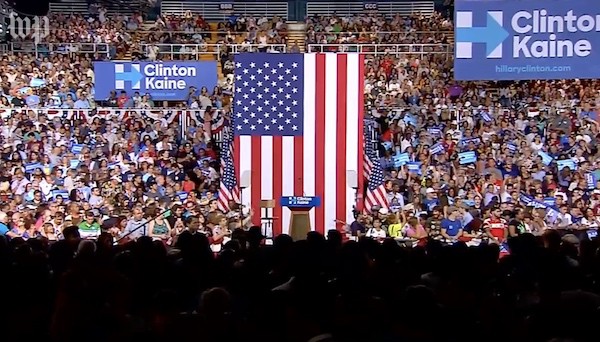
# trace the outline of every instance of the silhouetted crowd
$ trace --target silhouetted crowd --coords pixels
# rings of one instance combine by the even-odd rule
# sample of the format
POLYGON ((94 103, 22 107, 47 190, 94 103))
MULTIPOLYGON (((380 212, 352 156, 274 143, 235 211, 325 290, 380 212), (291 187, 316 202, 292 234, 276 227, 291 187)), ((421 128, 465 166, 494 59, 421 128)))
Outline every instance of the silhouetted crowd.
POLYGON ((162 242, 143 236, 135 242, 115 246, 111 235, 103 233, 97 241, 80 240, 77 227, 66 227, 63 240, 49 244, 46 238, 0 240, 0 266, 5 286, 1 309, 5 341, 158 341, 513 341, 596 341, 595 326, 600 314, 598 240, 569 241, 552 229, 537 237, 527 234, 509 240, 510 255, 500 258, 498 245, 470 247, 460 243, 445 246, 432 240, 424 246, 407 249, 390 240, 379 243, 369 239, 345 242, 337 231, 330 231, 327 239, 312 231, 305 240, 293 242, 286 234, 266 244, 259 227, 235 231, 219 254, 211 252, 207 236, 189 230, 182 233, 174 247, 167 249, 162 242))

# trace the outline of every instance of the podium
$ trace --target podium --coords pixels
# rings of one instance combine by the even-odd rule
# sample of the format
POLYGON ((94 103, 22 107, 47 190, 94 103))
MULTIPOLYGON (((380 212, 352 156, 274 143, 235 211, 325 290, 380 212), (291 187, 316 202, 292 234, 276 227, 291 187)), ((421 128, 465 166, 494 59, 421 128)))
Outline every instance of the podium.
POLYGON ((312 230, 309 213, 312 208, 320 206, 321 202, 320 197, 296 196, 286 196, 281 198, 280 203, 282 207, 286 207, 290 209, 291 213, 289 229, 289 234, 294 241, 305 240, 308 232, 312 230))

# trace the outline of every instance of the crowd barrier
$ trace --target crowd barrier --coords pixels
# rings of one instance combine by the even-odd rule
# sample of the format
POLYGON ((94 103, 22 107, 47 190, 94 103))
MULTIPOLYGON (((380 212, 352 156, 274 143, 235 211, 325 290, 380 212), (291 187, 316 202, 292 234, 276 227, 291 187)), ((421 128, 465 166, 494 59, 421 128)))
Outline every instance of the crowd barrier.
MULTIPOLYGON (((286 44, 220 44, 141 44, 141 53, 146 54, 150 46, 154 46, 158 47, 159 53, 168 54, 172 60, 178 55, 194 55, 198 61, 202 55, 211 55, 218 59, 223 49, 231 53, 236 54, 242 52, 255 52, 263 50, 269 52, 284 53, 288 50, 286 44)), ((64 44, 44 43, 36 44, 32 42, 13 42, 4 47, 15 53, 35 54, 38 57, 48 56, 50 53, 67 54, 73 53, 84 54, 97 54, 101 57, 111 57, 111 48, 109 44, 103 43, 68 43, 64 44)), ((0 52, 2 47, 0 44, 0 52)))
POLYGON ((0 118, 7 119, 16 114, 26 114, 30 117, 44 115, 50 120, 58 119, 69 121, 73 124, 76 121, 91 122, 96 118, 104 119, 108 120, 115 119, 119 122, 125 122, 137 117, 145 119, 159 120, 168 125, 177 124, 181 135, 180 138, 185 139, 186 133, 191 126, 203 127, 206 138, 220 145, 222 130, 226 122, 224 113, 219 110, 215 110, 208 114, 205 110, 198 110, 174 108, 148 109, 119 109, 113 108, 99 107, 94 109, 53 109, 49 108, 39 109, 24 109, 0 108, 0 118))
POLYGON ((405 54, 414 55, 419 55, 422 59, 425 55, 434 54, 444 54, 449 58, 453 56, 453 45, 449 44, 308 44, 308 52, 357 52, 365 54, 377 55, 386 54, 401 55, 405 54))
MULTIPOLYGON (((56 13, 77 14, 84 15, 89 13, 89 3, 92 1, 74 0, 64 0, 60 2, 50 2, 50 13, 56 13)), ((103 1, 103 5, 107 8, 109 14, 120 14, 131 15, 143 9, 142 3, 148 0, 129 0, 125 1, 103 1)))
POLYGON ((222 51, 225 48, 228 53, 237 54, 243 52, 255 52, 263 50, 267 52, 284 53, 288 50, 285 44, 226 44, 228 45, 220 44, 141 44, 142 52, 146 53, 151 46, 155 46, 159 48, 159 53, 163 55, 166 54, 170 56, 170 59, 175 59, 175 56, 180 55, 196 56, 194 58, 199 60, 201 55, 213 55, 217 59, 219 59, 222 51))
POLYGON ((288 2, 241 2, 237 1, 213 2, 177 1, 162 1, 161 6, 161 15, 167 15, 171 14, 178 15, 184 15, 189 12, 195 15, 200 15, 207 20, 226 20, 234 13, 240 15, 266 16, 271 17, 277 16, 288 20, 288 2))
POLYGON ((78 53, 85 54, 97 54, 101 57, 109 57, 111 52, 110 44, 104 43, 39 43, 37 44, 33 42, 11 42, 9 46, 11 52, 18 53, 35 54, 37 58, 51 54, 49 53, 60 54, 78 53))

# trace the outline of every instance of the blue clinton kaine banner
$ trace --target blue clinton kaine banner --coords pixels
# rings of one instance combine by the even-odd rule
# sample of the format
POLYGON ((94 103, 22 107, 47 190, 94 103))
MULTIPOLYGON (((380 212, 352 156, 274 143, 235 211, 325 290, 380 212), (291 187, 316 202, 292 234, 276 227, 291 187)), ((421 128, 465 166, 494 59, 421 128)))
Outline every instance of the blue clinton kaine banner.
POLYGON ((507 80, 594 78, 600 77, 600 8, 597 0, 558 1, 554 0, 539 1, 495 0, 457 0, 455 4, 455 78, 461 80, 507 80))
POLYGON ((185 100, 189 93, 189 87, 194 86, 199 89, 204 86, 211 91, 217 84, 217 61, 176 61, 174 62, 94 62, 94 69, 96 77, 95 94, 95 100, 104 100, 110 95, 110 91, 115 90, 119 91, 124 90, 130 95, 136 91, 142 94, 149 93, 153 100, 185 100))

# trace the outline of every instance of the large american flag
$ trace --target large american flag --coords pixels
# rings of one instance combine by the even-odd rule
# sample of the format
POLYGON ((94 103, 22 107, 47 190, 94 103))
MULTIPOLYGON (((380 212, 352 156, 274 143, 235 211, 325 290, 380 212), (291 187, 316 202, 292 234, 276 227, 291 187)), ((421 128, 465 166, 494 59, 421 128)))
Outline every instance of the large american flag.
POLYGON ((230 127, 227 126, 222 129, 222 145, 220 153, 221 165, 221 179, 218 197, 218 206, 221 211, 226 212, 230 210, 229 202, 233 201, 240 204, 239 191, 233 158, 234 152, 233 135, 230 127))
POLYGON ((379 206, 383 208, 388 208, 388 202, 383 171, 379 157, 375 148, 377 141, 377 136, 373 122, 366 122, 364 125, 365 148, 364 159, 364 172, 368 182, 366 197, 364 203, 364 208, 369 214, 374 206, 379 206))
POLYGON ((358 177, 360 189, 363 176, 363 137, 362 133, 364 100, 364 56, 360 54, 286 54, 246 53, 235 55, 234 141, 235 165, 238 176, 250 170, 250 186, 242 191, 242 202, 250 204, 256 214, 253 223, 257 225, 261 223, 260 201, 274 199, 277 204, 272 213, 274 217, 273 234, 288 233, 291 213, 289 209, 280 207, 280 196, 319 196, 322 205, 310 211, 311 228, 324 234, 327 230, 343 227, 335 221, 352 222, 352 208, 355 203, 355 189, 348 186, 347 171, 353 171, 358 177))

